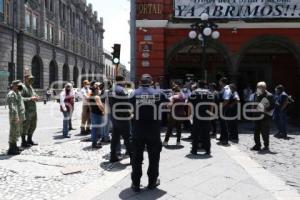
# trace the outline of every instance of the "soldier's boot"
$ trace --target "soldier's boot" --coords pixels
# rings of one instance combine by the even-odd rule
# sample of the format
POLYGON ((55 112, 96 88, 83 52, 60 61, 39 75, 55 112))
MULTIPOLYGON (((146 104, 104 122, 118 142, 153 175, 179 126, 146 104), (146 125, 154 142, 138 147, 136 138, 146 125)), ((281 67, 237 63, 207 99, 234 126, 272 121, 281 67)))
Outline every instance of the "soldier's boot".
POLYGON ((29 137, 28 135, 27 143, 32 146, 34 146, 39 145, 37 143, 33 142, 32 137, 32 135, 30 135, 29 137))
POLYGON ((11 156, 15 155, 19 155, 20 153, 20 151, 18 151, 16 143, 9 143, 9 148, 7 154, 9 155, 13 155, 11 156))
POLYGON ((23 148, 27 148, 32 146, 26 141, 26 136, 22 136, 22 140, 21 147, 23 148))

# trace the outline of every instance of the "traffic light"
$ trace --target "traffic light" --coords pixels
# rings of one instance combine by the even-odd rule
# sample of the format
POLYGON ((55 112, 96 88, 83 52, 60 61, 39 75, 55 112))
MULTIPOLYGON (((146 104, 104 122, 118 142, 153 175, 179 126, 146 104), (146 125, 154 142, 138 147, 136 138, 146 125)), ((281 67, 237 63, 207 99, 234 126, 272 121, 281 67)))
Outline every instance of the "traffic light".
POLYGON ((113 51, 112 56, 113 54, 113 64, 117 65, 120 64, 120 60, 121 46, 120 44, 114 44, 113 51))

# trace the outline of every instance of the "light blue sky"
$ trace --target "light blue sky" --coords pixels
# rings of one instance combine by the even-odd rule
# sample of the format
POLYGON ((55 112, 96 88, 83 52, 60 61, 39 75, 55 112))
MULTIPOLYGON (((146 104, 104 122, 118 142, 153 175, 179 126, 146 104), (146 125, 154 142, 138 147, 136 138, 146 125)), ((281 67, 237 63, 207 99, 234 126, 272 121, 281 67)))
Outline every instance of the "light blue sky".
POLYGON ((130 37, 129 33, 130 29, 128 22, 130 18, 130 0, 87 0, 87 3, 93 3, 93 10, 98 11, 98 16, 104 18, 104 27, 105 31, 104 36, 104 48, 110 52, 112 52, 112 47, 114 43, 119 43, 122 45, 121 54, 121 62, 129 68, 130 54, 130 37))

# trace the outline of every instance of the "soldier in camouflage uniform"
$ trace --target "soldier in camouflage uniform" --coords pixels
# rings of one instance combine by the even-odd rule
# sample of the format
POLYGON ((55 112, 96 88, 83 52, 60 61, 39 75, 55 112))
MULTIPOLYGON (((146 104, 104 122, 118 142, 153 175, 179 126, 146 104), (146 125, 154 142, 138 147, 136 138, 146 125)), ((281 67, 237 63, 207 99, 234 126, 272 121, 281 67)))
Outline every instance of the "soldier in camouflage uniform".
POLYGON ((22 124, 24 120, 25 122, 25 108, 24 103, 19 91, 22 90, 22 85, 21 81, 17 80, 16 80, 12 82, 12 88, 9 92, 7 96, 7 101, 9 108, 9 117, 10 127, 9 142, 9 146, 8 155, 18 155, 20 154, 20 150, 17 146, 17 142, 19 137, 22 132, 22 124))
POLYGON ((26 121, 24 121, 23 125, 22 142, 21 146, 25 148, 30 146, 37 145, 37 144, 33 142, 32 137, 37 125, 37 111, 36 102, 38 99, 38 97, 32 86, 33 81, 34 77, 30 75, 26 75, 25 78, 25 85, 23 85, 23 89, 21 94, 23 98, 25 106, 26 111, 25 113, 26 117, 26 121), (27 139, 26 141, 26 137, 27 135, 27 139))

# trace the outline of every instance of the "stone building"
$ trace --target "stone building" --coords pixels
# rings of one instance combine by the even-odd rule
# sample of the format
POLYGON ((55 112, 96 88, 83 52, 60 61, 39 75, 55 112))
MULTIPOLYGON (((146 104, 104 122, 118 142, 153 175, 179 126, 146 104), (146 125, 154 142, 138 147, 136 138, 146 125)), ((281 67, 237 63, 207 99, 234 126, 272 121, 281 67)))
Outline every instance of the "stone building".
POLYGON ((80 87, 80 82, 84 79, 91 79, 103 73, 103 36, 104 32, 103 25, 103 19, 98 20, 98 13, 94 11, 91 4, 87 5, 85 0, 0 0, 0 72, 4 74, 9 71, 9 76, 0 76, 0 98, 2 102, 10 81, 16 78, 23 80, 24 74, 29 73, 36 77, 34 84, 34 88, 43 89, 50 87, 58 87, 62 85, 63 81, 74 81, 76 87, 80 87), (13 65, 11 62, 13 41, 14 39, 14 50, 13 65), (13 14, 15 12, 15 29, 13 32, 13 14))

